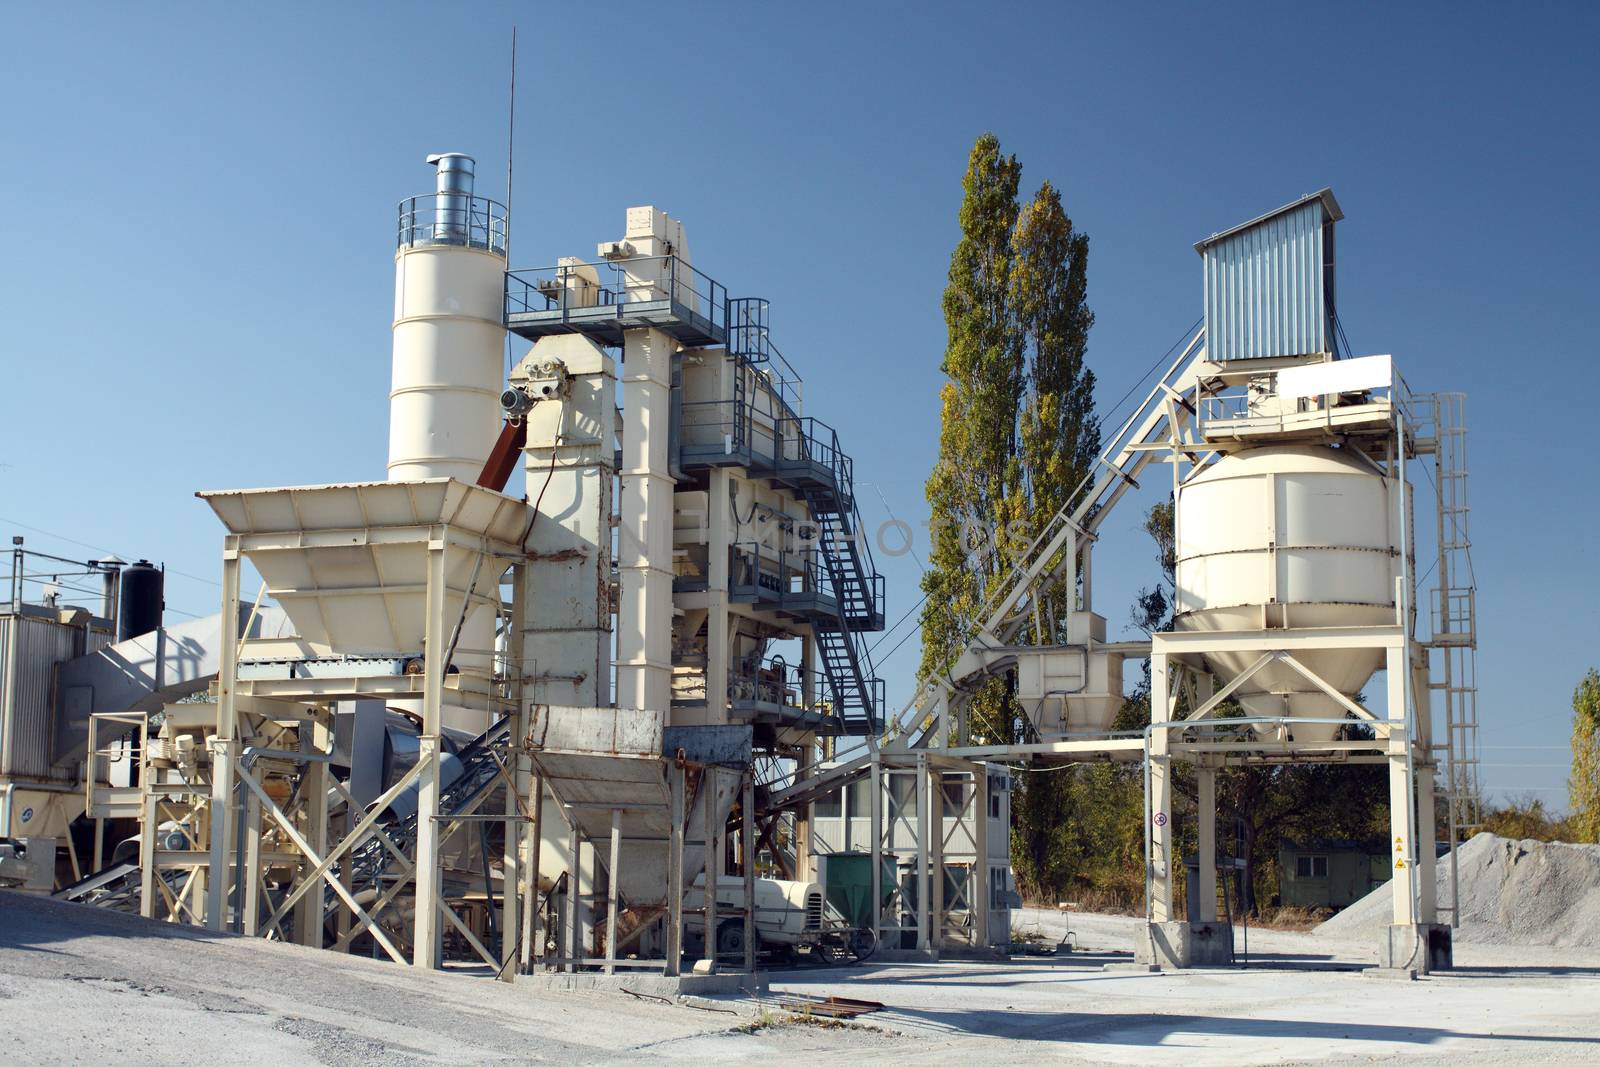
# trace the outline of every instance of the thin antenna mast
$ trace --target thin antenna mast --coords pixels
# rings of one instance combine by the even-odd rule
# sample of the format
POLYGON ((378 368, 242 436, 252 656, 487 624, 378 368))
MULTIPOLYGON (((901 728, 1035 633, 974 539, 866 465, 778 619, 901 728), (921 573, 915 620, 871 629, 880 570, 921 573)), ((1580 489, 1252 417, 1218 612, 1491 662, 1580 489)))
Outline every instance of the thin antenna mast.
MULTIPOLYGON (((510 75, 508 102, 508 139, 507 162, 505 251, 508 268, 511 264, 510 256, 513 195, 513 176, 515 113, 517 28, 514 24, 511 40, 510 75)), ((508 376, 512 368, 512 351, 511 334, 506 332, 506 363, 508 376)))

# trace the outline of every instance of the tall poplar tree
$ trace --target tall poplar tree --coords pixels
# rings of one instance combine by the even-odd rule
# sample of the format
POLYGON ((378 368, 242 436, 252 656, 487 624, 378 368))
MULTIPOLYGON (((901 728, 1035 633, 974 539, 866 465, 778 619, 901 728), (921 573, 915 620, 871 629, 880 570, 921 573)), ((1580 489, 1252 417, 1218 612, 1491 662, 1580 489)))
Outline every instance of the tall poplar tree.
POLYGON ((1573 700, 1574 722, 1572 738, 1572 767, 1569 782, 1570 825, 1575 841, 1600 844, 1600 672, 1590 669, 1574 692, 1573 700))
MULTIPOLYGON (((922 678, 945 671, 981 619, 986 594, 1018 559, 1018 551, 1040 532, 1088 473, 1101 444, 1093 410, 1094 375, 1085 366, 1086 341, 1094 319, 1085 302, 1088 237, 1075 229, 1057 190, 1047 181, 1024 206, 1018 206, 1019 165, 1014 156, 1003 156, 997 138, 986 134, 974 144, 963 183, 961 238, 953 254, 943 303, 949 338, 942 367, 940 452, 927 484, 933 540, 929 572, 924 579, 922 678)), ((1024 776, 1013 797, 1013 859, 1023 883, 1038 893, 1066 876, 1065 838, 1071 822, 1068 772, 1024 776)), ((974 740, 1022 741, 1012 678, 992 678, 981 686, 968 708, 974 740)), ((1064 639, 1076 589, 1048 590, 1025 643, 1056 643, 1064 639)))
MULTIPOLYGON (((941 423, 939 455, 925 487, 931 510, 931 564, 922 584, 927 597, 922 614, 922 678, 935 677, 947 669, 978 620, 986 589, 999 574, 1000 555, 991 550, 992 533, 1014 476, 1015 426, 1024 386, 1024 363, 1020 332, 1009 296, 1020 167, 1014 156, 1002 155, 997 137, 987 133, 976 141, 968 159, 959 218, 962 236, 952 255, 943 303, 948 339, 941 369, 947 378, 940 391, 941 423)), ((993 730, 1006 713, 1003 687, 995 679, 974 700, 973 713, 993 730)))

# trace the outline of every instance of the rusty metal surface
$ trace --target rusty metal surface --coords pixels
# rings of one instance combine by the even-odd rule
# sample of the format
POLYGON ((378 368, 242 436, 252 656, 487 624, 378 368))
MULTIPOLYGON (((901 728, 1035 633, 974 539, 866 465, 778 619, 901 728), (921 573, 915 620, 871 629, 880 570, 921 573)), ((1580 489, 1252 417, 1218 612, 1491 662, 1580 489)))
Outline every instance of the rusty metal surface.
POLYGON ((800 994, 787 994, 779 998, 778 1003, 781 1008, 792 1013, 838 1019, 853 1018, 860 1015, 881 1010, 886 1006, 880 1002, 832 996, 822 997, 800 994))

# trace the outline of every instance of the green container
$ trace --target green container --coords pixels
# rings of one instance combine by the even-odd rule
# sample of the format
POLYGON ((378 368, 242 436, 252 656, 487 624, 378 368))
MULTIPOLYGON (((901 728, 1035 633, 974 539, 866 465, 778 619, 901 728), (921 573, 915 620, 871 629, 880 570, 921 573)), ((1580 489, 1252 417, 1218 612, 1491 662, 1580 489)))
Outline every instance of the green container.
MULTIPOLYGON (((853 928, 867 928, 873 926, 871 854, 862 852, 828 853, 824 867, 824 889, 827 900, 853 928)), ((881 888, 883 897, 880 906, 891 899, 896 883, 896 873, 893 857, 884 856, 882 860, 881 888)))

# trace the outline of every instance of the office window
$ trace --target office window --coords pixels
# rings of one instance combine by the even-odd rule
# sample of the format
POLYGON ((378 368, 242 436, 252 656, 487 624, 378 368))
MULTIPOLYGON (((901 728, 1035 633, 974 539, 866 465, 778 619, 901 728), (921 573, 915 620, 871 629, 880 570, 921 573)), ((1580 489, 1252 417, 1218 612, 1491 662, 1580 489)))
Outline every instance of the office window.
POLYGON ((1328 857, 1320 855, 1316 856, 1298 856, 1296 862, 1296 876, 1300 878, 1326 878, 1328 874, 1328 857))
POLYGON ((842 794, 839 790, 829 793, 815 801, 813 807, 813 816, 820 818, 839 818, 842 813, 842 794))

